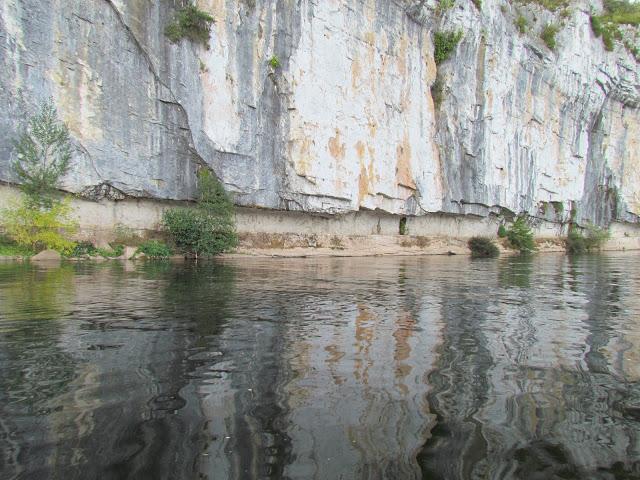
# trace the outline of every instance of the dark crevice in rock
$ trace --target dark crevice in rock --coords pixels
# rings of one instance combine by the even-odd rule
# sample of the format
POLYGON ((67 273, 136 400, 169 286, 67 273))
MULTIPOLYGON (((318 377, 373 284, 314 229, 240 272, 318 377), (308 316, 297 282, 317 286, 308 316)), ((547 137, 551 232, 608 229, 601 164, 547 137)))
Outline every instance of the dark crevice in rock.
POLYGON ((97 201, 105 199, 118 201, 126 198, 128 196, 124 192, 116 188, 107 182, 104 182, 99 184, 87 186, 78 193, 78 196, 88 200, 97 201))

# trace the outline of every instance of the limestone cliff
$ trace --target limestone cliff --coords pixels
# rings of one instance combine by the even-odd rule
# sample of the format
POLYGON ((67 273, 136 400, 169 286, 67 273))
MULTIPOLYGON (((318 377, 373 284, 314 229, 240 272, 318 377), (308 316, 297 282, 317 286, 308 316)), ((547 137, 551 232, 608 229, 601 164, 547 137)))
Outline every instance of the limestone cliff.
POLYGON ((0 13, 0 179, 10 181, 11 139, 41 101, 51 96, 72 133, 75 149, 73 165, 63 187, 89 198, 145 197, 163 199, 191 199, 198 165, 209 164, 233 194, 237 205, 328 213, 379 209, 391 213, 417 215, 438 212, 486 215, 507 209, 565 222, 573 209, 577 219, 606 224, 612 219, 637 222, 640 211, 640 77, 637 61, 621 46, 608 53, 590 29, 589 13, 598 3, 574 2, 564 19, 537 6, 510 3, 504 0, 458 1, 444 12, 433 2, 401 0, 198 0, 198 6, 215 17, 208 48, 185 40, 171 44, 163 31, 181 3, 169 0, 3 0, 0 13), (436 67, 433 55, 434 31, 462 29, 463 37, 452 58, 436 67), (562 23, 553 52, 538 37, 542 26, 551 21, 562 23), (519 15, 528 17, 531 31, 520 35, 514 22, 519 15), (441 101, 435 107, 431 89, 437 75, 441 101), (277 69, 268 64, 274 54, 281 62, 277 69))

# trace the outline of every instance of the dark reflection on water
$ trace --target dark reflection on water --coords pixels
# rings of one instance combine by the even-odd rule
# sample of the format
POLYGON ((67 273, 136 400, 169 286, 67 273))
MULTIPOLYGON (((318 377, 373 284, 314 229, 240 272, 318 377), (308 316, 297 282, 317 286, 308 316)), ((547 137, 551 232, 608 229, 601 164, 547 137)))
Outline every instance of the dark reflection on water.
POLYGON ((73 264, 50 268, 0 262, 0 478, 39 479, 355 478, 388 479, 640 479, 640 262, 634 253, 575 258, 552 255, 485 261, 442 257, 408 258, 245 260, 190 264, 73 264))

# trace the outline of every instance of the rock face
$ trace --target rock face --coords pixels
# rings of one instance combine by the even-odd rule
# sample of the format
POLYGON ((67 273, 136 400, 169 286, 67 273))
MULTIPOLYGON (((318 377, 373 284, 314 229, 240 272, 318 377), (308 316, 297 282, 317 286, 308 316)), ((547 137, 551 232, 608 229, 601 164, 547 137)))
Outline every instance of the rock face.
POLYGON ((0 8, 0 180, 11 181, 11 140, 40 102, 51 96, 71 132, 75 149, 72 169, 64 180, 64 188, 90 199, 137 197, 179 200, 193 198, 197 168, 209 165, 241 206, 328 213, 379 209, 390 213, 416 215, 438 212, 483 215, 510 210, 557 221, 586 220, 604 225, 613 220, 636 222, 640 213, 640 86, 638 63, 619 45, 609 54, 590 29, 588 2, 575 2, 564 20, 537 7, 483 0, 480 10, 471 2, 460 0, 442 13, 434 2, 399 0, 200 0, 197 5, 214 16, 208 49, 186 40, 171 44, 163 33, 175 12, 175 2, 138 0, 60 0, 53 6, 37 0, 4 0, 0 8), (437 66, 433 58, 433 32, 460 29, 465 33, 451 59, 437 66), (552 21, 563 24, 557 36, 557 51, 550 51, 538 37, 542 26, 552 21), (519 35, 514 22, 520 13, 529 18, 530 32, 519 35), (440 98, 435 106, 431 88, 436 80, 440 98), (268 65, 274 55, 280 60, 279 68, 268 65))

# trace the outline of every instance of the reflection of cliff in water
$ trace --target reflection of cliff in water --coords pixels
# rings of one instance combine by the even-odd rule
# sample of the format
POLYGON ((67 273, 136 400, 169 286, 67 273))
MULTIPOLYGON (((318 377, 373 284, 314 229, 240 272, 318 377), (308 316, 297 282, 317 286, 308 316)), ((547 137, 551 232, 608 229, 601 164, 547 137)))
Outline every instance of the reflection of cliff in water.
POLYGON ((449 294, 443 302, 444 340, 436 369, 428 378, 433 391, 428 395, 430 406, 439 419, 419 458, 425 478, 467 479, 474 478, 518 478, 525 479, 572 478, 637 478, 640 473, 638 433, 637 424, 624 418, 622 407, 640 399, 637 379, 626 376, 621 362, 625 352, 639 345, 617 345, 616 323, 633 332, 636 318, 618 318, 626 302, 635 302, 633 282, 620 283, 620 272, 609 270, 607 262, 586 267, 584 262, 598 262, 592 258, 583 259, 579 265, 563 256, 526 261, 519 259, 498 262, 498 282, 485 276, 481 283, 467 277, 463 286, 447 285, 449 294), (570 289, 558 290, 559 278, 572 278, 570 289), (522 277, 537 288, 523 290, 522 277), (573 320, 581 311, 584 319, 582 324, 573 320), (493 326, 483 322, 490 312, 493 326), (476 286, 468 290, 469 282, 476 286))
POLYGON ((428 396, 430 409, 437 417, 436 423, 431 432, 431 437, 424 446, 419 456, 424 478, 443 479, 472 478, 486 471, 486 458, 488 447, 481 423, 476 420, 475 415, 487 402, 489 389, 488 371, 492 365, 492 357, 483 331, 490 300, 488 286, 480 286, 473 292, 463 285, 449 281, 442 291, 441 307, 444 326, 443 333, 443 343, 438 347, 439 356, 436 363, 436 368, 427 378, 432 390, 428 396))
MULTIPOLYGON (((70 295, 69 302, 56 311, 57 332, 40 327, 39 333, 52 345, 46 347, 37 343, 38 336, 32 332, 21 347, 25 352, 54 351, 53 347, 60 349, 74 367, 64 391, 50 392, 43 401, 48 411, 47 421, 23 429, 20 455, 27 456, 21 463, 28 467, 19 478, 188 478, 194 476, 194 464, 204 445, 202 431, 204 424, 198 399, 189 381, 198 363, 188 359, 199 337, 214 334, 219 328, 233 279, 228 267, 212 268, 213 277, 201 276, 195 268, 172 270, 156 264, 141 265, 138 271, 125 275, 119 265, 73 265, 51 270, 49 274, 71 270, 71 284, 56 283, 70 295), (219 295, 203 295, 216 287, 221 291, 219 295)), ((45 361, 35 367, 43 372, 52 365, 64 365, 58 358, 51 364, 45 361)), ((37 288, 42 282, 21 276, 13 281, 24 279, 37 288)), ((65 377, 50 371, 57 381, 65 377)), ((40 381, 36 391, 48 383, 40 381)))
POLYGON ((424 329, 428 329, 428 308, 421 309, 415 282, 406 283, 395 259, 389 269, 377 268, 368 261, 343 259, 316 263, 296 262, 271 263, 238 272, 238 296, 249 301, 236 303, 231 312, 231 325, 219 336, 221 361, 216 367, 219 376, 201 387, 205 412, 217 418, 211 426, 215 437, 205 458, 203 472, 221 472, 223 478, 419 478, 419 469, 414 457, 431 419, 423 399, 427 388, 422 381, 430 363, 432 340, 416 338, 421 312, 424 329))
POLYGON ((422 258, 239 260, 178 265, 167 263, 82 264, 44 270, 26 266, 0 269, 0 437, 2 478, 160 478, 259 478, 456 479, 493 478, 516 479, 557 478, 622 479, 639 477, 640 335, 640 275, 617 256, 573 258, 561 256, 542 256, 472 261, 466 258, 422 258))

